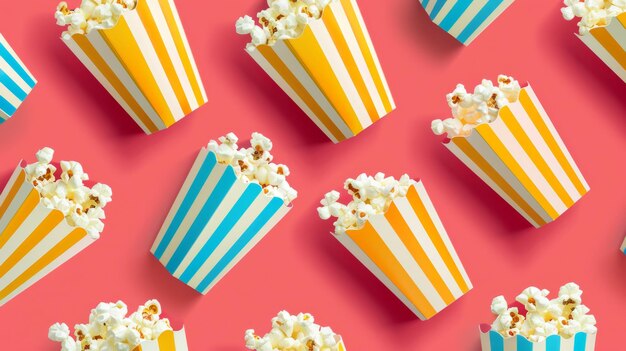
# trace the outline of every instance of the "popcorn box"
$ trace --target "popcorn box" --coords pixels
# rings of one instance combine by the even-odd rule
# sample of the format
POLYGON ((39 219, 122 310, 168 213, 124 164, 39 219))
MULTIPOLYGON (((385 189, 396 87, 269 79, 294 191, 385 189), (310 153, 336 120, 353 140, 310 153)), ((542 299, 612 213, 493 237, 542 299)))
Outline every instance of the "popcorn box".
POLYGON ((515 1, 513 0, 420 0, 420 2, 425 9, 432 21, 459 41, 467 46, 510 5, 515 1))
POLYGON ((3 36, 0 33, 0 125, 13 115, 35 86, 36 81, 32 75, 10 46, 3 36))
POLYGON ((328 5, 320 19, 311 21, 300 37, 294 39, 280 40, 273 46, 265 45, 259 46, 249 54, 266 72, 316 124, 332 141, 336 143, 356 135, 395 109, 395 105, 360 11, 355 0, 339 0, 328 5))
POLYGON ((281 198, 264 195, 261 185, 254 183, 245 183, 237 177, 232 166, 218 163, 215 153, 203 148, 199 154, 172 207, 151 249, 154 255, 172 275, 204 295, 273 228, 286 214, 291 208, 281 198))
POLYGON ((481 351, 595 351, 596 334, 579 332, 571 338, 564 338, 558 335, 554 335, 547 337, 543 342, 532 342, 520 335, 506 339, 500 334, 491 330, 491 326, 487 324, 480 325, 481 351))
POLYGON ((178 331, 167 330, 163 332, 158 336, 157 340, 149 340, 143 341, 140 345, 133 349, 133 351, 188 351, 188 347, 184 328, 178 331))
POLYGON ((125 12, 113 28, 107 29, 93 30, 86 35, 76 34, 68 39, 62 39, 69 48, 147 134, 166 129, 202 105, 208 100, 174 3, 170 0, 139 0, 135 9, 125 12))
POLYGON ((65 217, 61 211, 47 208, 40 203, 40 195, 33 185, 26 181, 26 174, 23 167, 19 165, 14 172, 5 188, 0 196, 0 306, 8 301, 97 240, 90 237, 85 229, 71 226, 67 223, 65 217))
POLYGON ((531 87, 528 85, 521 89, 519 100, 501 108, 497 119, 490 123, 478 125, 468 137, 461 136, 443 141, 446 147, 535 227, 539 227, 554 220, 577 202, 590 189, 531 87))
POLYGON ((582 35, 576 34, 591 50, 626 83, 626 13, 623 13, 612 19, 609 25, 604 27, 599 27, 591 29, 589 33, 582 35))
POLYGON ((626 237, 625 237, 620 249, 626 256, 626 237))
POLYGON ((365 226, 358 230, 347 231, 345 235, 335 235, 339 241, 412 311, 422 320, 427 320, 458 299, 473 287, 459 259, 431 201, 421 181, 411 185, 406 197, 396 197, 386 213, 370 216, 365 226))

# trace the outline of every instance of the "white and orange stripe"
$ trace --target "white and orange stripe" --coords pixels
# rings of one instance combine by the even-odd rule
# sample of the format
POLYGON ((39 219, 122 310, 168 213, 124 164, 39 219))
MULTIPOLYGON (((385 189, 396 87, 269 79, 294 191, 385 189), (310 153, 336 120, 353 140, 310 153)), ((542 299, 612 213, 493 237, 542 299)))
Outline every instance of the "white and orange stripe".
POLYGON ((588 34, 582 35, 577 35, 591 50, 625 82, 626 82, 626 13, 623 13, 612 19, 610 24, 605 27, 600 27, 592 29, 588 34))
POLYGON ((336 236, 339 241, 410 309, 422 320, 429 319, 462 296, 472 288, 471 283, 427 193, 421 182, 416 182, 410 187, 406 197, 397 197, 385 214, 371 216, 363 229, 349 231, 344 235, 336 236))
POLYGON ((279 41, 274 46, 262 45, 249 54, 334 143, 338 142, 356 135, 369 126, 395 109, 395 105, 372 43, 357 4, 354 0, 340 0, 330 4, 324 11, 321 19, 313 21, 299 38, 279 41))
POLYGON ((83 228, 69 226, 60 211, 47 208, 40 203, 40 195, 33 185, 27 182, 24 169, 19 165, 4 190, 0 196, 0 305, 2 305, 33 284, 95 241, 83 228))
POLYGON ((207 102, 206 94, 184 31, 174 4, 171 0, 140 0, 136 8, 123 14, 114 28, 103 30, 95 30, 86 35, 75 35, 64 41, 71 50, 144 131, 149 134, 167 128, 207 102))
POLYGON ((184 328, 178 331, 167 330, 163 332, 158 336, 156 340, 151 340, 143 341, 139 346, 135 347, 132 351, 188 351, 188 347, 184 328))
POLYGON ((444 145, 530 222, 537 228, 554 220, 568 209, 589 191, 589 187, 531 87, 522 88, 518 101, 500 109, 498 118, 494 122, 477 126, 469 137, 454 137, 444 145))

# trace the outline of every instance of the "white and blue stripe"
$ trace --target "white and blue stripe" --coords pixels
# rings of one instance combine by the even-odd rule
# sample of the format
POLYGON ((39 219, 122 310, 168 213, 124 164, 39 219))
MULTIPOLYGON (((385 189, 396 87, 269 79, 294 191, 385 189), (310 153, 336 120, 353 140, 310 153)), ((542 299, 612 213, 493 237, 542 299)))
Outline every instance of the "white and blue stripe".
POLYGON ((290 210, 281 198, 264 195, 261 185, 253 183, 245 183, 238 179, 232 166, 218 163, 215 153, 202 149, 191 170, 151 250, 154 255, 172 275, 201 293, 205 294, 290 210))
POLYGON ((0 124, 12 116, 31 91, 37 82, 9 45, 5 39, 0 33, 0 124))
POLYGON ((469 45, 483 30, 511 4, 515 0, 419 0, 422 4, 432 21, 465 45, 469 45))
POLYGON ((580 332, 575 335, 571 338, 563 338, 557 335, 548 336, 543 342, 532 342, 520 335, 506 339, 500 334, 492 330, 488 332, 481 332, 481 350, 484 351, 594 351, 595 348, 596 334, 592 334, 580 332))
POLYGON ((626 237, 625 237, 620 249, 620 251, 626 255, 626 237))

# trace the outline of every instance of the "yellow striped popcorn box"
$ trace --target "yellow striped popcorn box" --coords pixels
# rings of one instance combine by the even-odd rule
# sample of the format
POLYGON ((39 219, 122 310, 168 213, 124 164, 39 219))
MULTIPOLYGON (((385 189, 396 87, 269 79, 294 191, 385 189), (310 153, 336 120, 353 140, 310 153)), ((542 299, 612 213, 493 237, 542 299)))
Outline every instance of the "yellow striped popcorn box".
POLYGON ((503 12, 515 1, 513 0, 420 0, 420 2, 434 23, 454 37, 464 45, 468 45, 481 33, 503 12))
POLYGON ((421 320, 427 320, 471 290, 472 286, 463 266, 421 181, 415 182, 410 186, 406 197, 396 197, 387 211, 383 214, 372 215, 361 229, 349 230, 344 234, 334 236, 421 320))
POLYGON ((583 35, 576 34, 591 50, 626 83, 626 11, 611 20, 608 26, 593 28, 587 33, 583 35))
POLYGON ((208 100, 177 11, 172 0, 138 0, 136 8, 123 13, 115 26, 108 29, 95 29, 86 34, 75 34, 62 40, 144 131, 149 134, 166 129, 202 105, 208 100))
POLYGON ((395 105, 365 24, 355 0, 338 0, 332 2, 325 8, 321 18, 311 21, 299 38, 279 40, 273 45, 260 45, 249 53, 252 57, 265 71, 316 124, 332 141, 336 143, 356 135, 395 109, 395 105))
POLYGON ((182 330, 177 331, 167 330, 163 332, 158 336, 157 340, 145 340, 138 346, 133 349, 133 351, 188 351, 188 347, 184 328, 180 329, 182 330))
POLYGON ((0 306, 4 304, 97 240, 91 237, 84 228, 71 226, 67 222, 63 213, 55 209, 50 209, 41 204, 39 191, 27 180, 24 168, 20 165, 15 170, 0 197, 0 306))
POLYGON ((521 89, 518 101, 508 104, 500 109, 497 117, 493 122, 479 125, 467 136, 456 136, 443 142, 446 147, 535 227, 539 227, 554 220, 575 204, 590 189, 555 128, 531 87, 528 85, 521 89))
POLYGON ((17 109, 31 92, 37 82, 32 75, 10 46, 3 36, 0 33, 0 125, 14 115, 17 109))

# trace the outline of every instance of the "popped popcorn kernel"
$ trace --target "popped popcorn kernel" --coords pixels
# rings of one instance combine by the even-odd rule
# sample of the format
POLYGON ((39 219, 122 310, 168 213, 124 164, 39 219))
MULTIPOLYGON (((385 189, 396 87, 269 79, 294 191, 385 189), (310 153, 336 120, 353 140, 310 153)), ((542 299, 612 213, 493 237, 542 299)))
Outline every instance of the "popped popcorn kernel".
POLYGON ((82 0, 80 7, 70 11, 67 3, 63 1, 58 4, 55 14, 56 23, 60 26, 65 26, 66 30, 62 34, 63 39, 68 39, 75 34, 86 34, 95 29, 105 29, 114 27, 118 22, 122 14, 135 8, 138 0, 82 0))
POLYGON ((503 107, 518 100, 521 87, 518 81, 511 77, 504 75, 499 75, 497 81, 497 86, 492 81, 484 79, 480 84, 476 86, 473 93, 468 93, 463 84, 458 84, 453 92, 447 95, 446 98, 451 109, 453 117, 444 120, 438 119, 433 120, 431 124, 431 129, 435 135, 440 135, 447 134, 448 139, 458 136, 468 136, 478 125, 492 122, 497 118, 499 110, 503 107))
POLYGON ((595 316, 589 314, 589 308, 582 304, 581 296, 583 291, 574 283, 568 283, 560 288, 558 297, 552 300, 548 299, 549 290, 530 287, 525 290, 515 298, 519 303, 523 304, 527 315, 520 314, 517 307, 508 308, 506 301, 502 295, 494 298, 491 307, 491 312, 497 316, 491 327, 492 330, 497 332, 507 338, 520 334, 532 342, 541 342, 551 335, 559 335, 565 338, 572 338, 577 332, 597 333, 595 316))
POLYGON ((257 25, 251 17, 247 15, 239 18, 236 22, 235 27, 238 34, 251 36, 251 42, 247 44, 246 49, 249 51, 254 51, 258 45, 273 45, 280 40, 295 38, 299 37, 311 21, 321 18, 324 9, 332 2, 338 0, 267 0, 269 8, 258 13, 257 16, 259 24, 257 25))
POLYGON ((161 306, 157 300, 150 300, 127 317, 128 307, 121 301, 114 303, 100 303, 90 312, 88 324, 77 324, 74 328, 74 338, 71 337, 69 327, 63 323, 56 323, 50 327, 48 336, 50 340, 61 343, 61 351, 97 351, 120 350, 129 351, 133 350, 145 340, 156 340, 161 333, 167 330, 172 330, 168 319, 160 318, 161 306))
POLYGON ((307 313, 301 313, 297 315, 291 315, 285 311, 280 311, 277 316, 272 319, 272 330, 263 337, 255 334, 255 330, 251 329, 245 331, 245 347, 250 350, 263 351, 338 351, 341 343, 341 337, 334 333, 330 327, 322 327, 314 322, 314 317, 307 313))
POLYGON ((84 181, 89 180, 89 175, 85 173, 81 164, 74 161, 60 161, 61 173, 59 179, 55 175, 57 169, 51 162, 55 151, 49 147, 45 147, 36 153, 37 162, 25 166, 26 180, 33 185, 40 195, 42 204, 49 209, 56 209, 62 212, 68 224, 72 226, 84 228, 92 238, 97 239, 104 228, 104 224, 101 220, 105 218, 104 208, 112 199, 112 189, 107 185, 99 183, 90 188, 84 185, 84 181))
POLYGON ((563 18, 569 21, 575 18, 580 18, 578 25, 580 35, 585 35, 592 29, 609 25, 612 19, 618 16, 626 11, 626 0, 563 0, 565 7, 561 8, 563 18))
POLYGON ((271 140, 260 133, 255 132, 251 134, 250 148, 239 148, 237 144, 239 139, 233 132, 219 138, 218 141, 212 140, 207 144, 207 150, 215 153, 219 163, 230 165, 234 168, 237 177, 246 183, 256 183, 262 186, 264 194, 271 197, 279 197, 287 204, 291 203, 297 196, 297 191, 290 186, 286 178, 290 175, 290 170, 286 165, 272 163, 274 156, 269 152, 273 149, 273 144, 271 140))
POLYGON ((338 202, 340 195, 338 191, 332 191, 326 194, 324 198, 319 202, 322 206, 317 209, 320 218, 325 220, 335 216, 338 219, 334 222, 335 232, 336 235, 341 235, 350 230, 361 229, 372 215, 383 214, 387 211, 393 200, 397 197, 405 197, 409 188, 414 182, 406 173, 397 180, 393 177, 388 177, 383 173, 377 173, 374 177, 362 173, 355 179, 349 179, 345 181, 344 188, 353 198, 351 202, 346 205, 338 202))

